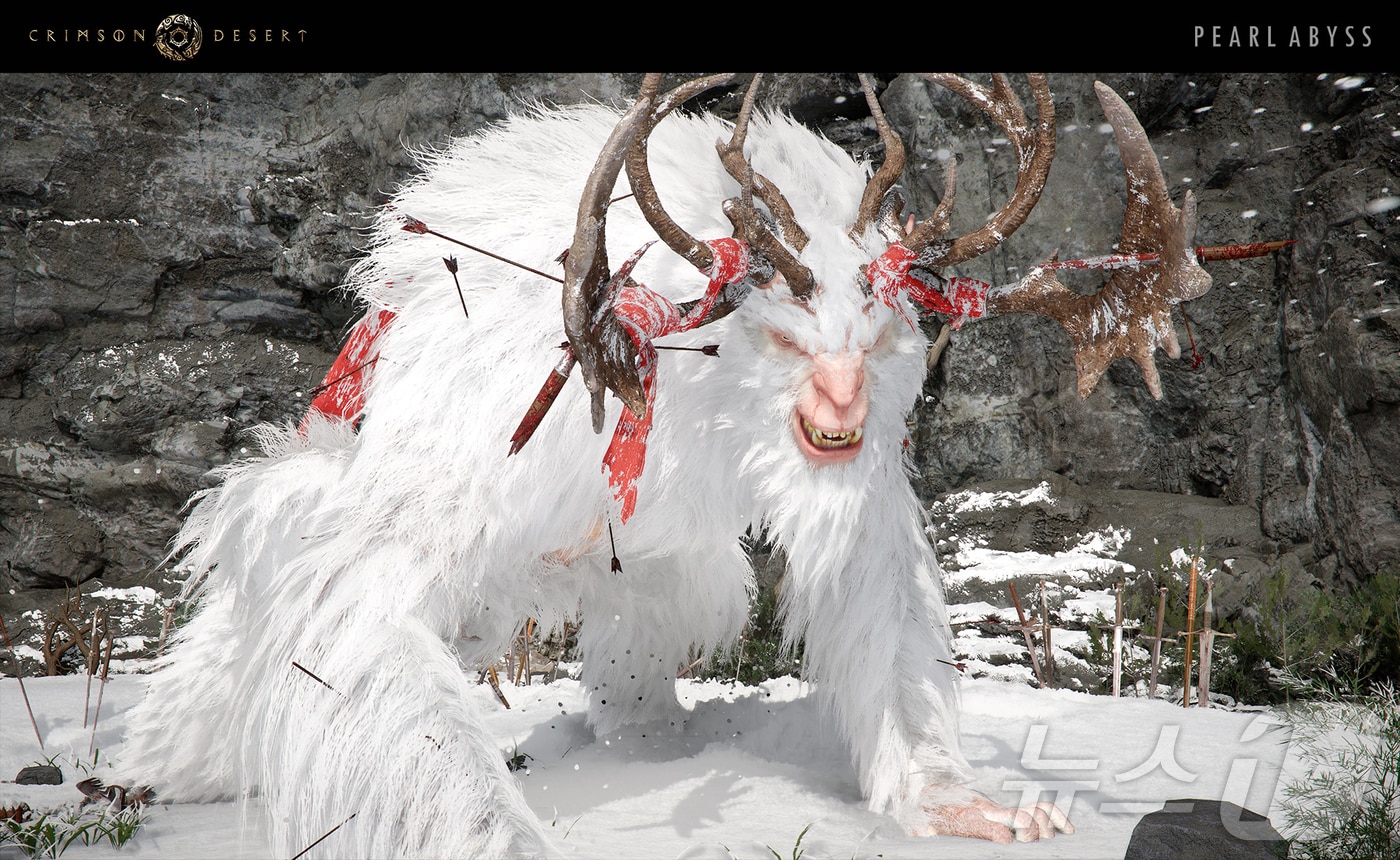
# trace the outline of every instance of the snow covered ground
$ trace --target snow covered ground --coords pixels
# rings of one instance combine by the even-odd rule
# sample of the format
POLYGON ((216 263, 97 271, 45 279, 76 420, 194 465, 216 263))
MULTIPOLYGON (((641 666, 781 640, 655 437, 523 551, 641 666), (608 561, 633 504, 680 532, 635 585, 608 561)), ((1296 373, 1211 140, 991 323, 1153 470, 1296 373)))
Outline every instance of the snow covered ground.
MULTIPOLYGON (((980 775, 974 787, 1006 805, 1053 799, 1071 814, 1077 833, 1034 845, 1002 846, 965 839, 910 839, 886 817, 864 809, 853 769, 827 726, 809 684, 788 676, 753 687, 709 681, 678 681, 678 693, 691 714, 683 730, 636 729, 596 739, 585 724, 586 698, 579 682, 569 679, 503 690, 513 708, 504 709, 484 685, 475 691, 505 757, 526 756, 519 784, 564 858, 752 858, 791 857, 800 833, 806 858, 1036 857, 1121 858, 1137 821, 1172 798, 1226 799, 1285 823, 1276 805, 1289 732, 1278 718, 1262 711, 1186 710, 1170 702, 1031 688, 1032 675, 1005 584, 1019 578, 1030 615, 1040 608, 1030 583, 1044 579, 1052 605, 1056 666, 1079 669, 1078 684, 1099 670, 1087 663, 1087 620, 1113 614, 1112 582, 1132 570, 1112 557, 1126 536, 1112 528, 1075 537, 1056 553, 991 551, 984 538, 964 531, 940 542, 957 658, 967 664, 962 723, 964 751, 980 775)), ((107 685, 96 738, 83 728, 84 676, 27 679, 26 685, 46 747, 40 752, 14 678, 0 679, 0 778, 52 757, 65 768, 65 786, 33 787, 0 783, 0 808, 22 801, 39 810, 77 802, 75 761, 90 761, 93 741, 102 761, 121 763, 124 712, 140 698, 146 680, 140 674, 122 674, 107 685)), ((139 835, 119 852, 127 858, 270 857, 257 800, 242 803, 156 805, 139 835)), ((1048 502, 1045 486, 1018 493, 953 494, 943 503, 951 513, 1048 502)), ((112 847, 76 847, 64 856, 100 857, 118 854, 112 847)), ((305 856, 337 857, 334 833, 305 856)), ((153 595, 110 594, 146 608, 153 595)), ((138 672, 146 661, 135 658, 113 667, 138 672)))
MULTIPOLYGON (((771 858, 770 847, 787 858, 804 827, 806 858, 1025 857, 1121 858, 1137 820, 1169 798, 1223 798, 1267 814, 1276 795, 1287 735, 1268 714, 1180 708, 1167 702, 1103 697, 984 679, 964 683, 963 749, 980 774, 975 787, 1005 804, 1052 798, 1068 809, 1078 832, 1044 844, 1004 846, 952 838, 930 840, 905 837, 889 819, 864 809, 852 769, 826 727, 809 686, 793 678, 779 678, 756 687, 681 680, 677 687, 692 715, 681 733, 636 730, 596 739, 584 724, 585 698, 579 683, 568 679, 527 687, 503 687, 513 707, 503 709, 484 685, 476 692, 504 755, 527 754, 528 770, 519 772, 520 785, 564 858, 771 858)), ((23 800, 38 809, 76 800, 74 759, 89 759, 90 731, 82 729, 84 677, 30 678, 25 683, 46 747, 41 754, 14 678, 0 679, 0 774, 12 778, 19 768, 55 756, 64 767, 66 785, 36 787, 0 784, 0 807, 23 800)), ((156 805, 136 839, 121 849, 76 846, 64 857, 270 857, 257 802, 239 803, 156 805)), ((113 679, 105 691, 96 743, 102 759, 120 762, 123 712, 138 700, 146 679, 130 674, 113 679)), ((333 834, 306 857, 337 856, 333 834)))

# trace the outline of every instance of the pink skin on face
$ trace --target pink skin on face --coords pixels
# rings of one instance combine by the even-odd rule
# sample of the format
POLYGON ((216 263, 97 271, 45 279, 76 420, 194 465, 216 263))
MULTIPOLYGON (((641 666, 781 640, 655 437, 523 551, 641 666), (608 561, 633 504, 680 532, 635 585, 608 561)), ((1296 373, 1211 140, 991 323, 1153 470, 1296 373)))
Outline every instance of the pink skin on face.
POLYGON ((863 446, 863 424, 868 411, 868 397, 864 389, 864 351, 849 350, 838 354, 822 353, 808 356, 813 366, 813 373, 801 386, 793 421, 793 431, 800 450, 814 466, 823 466, 849 462, 855 458, 863 446))

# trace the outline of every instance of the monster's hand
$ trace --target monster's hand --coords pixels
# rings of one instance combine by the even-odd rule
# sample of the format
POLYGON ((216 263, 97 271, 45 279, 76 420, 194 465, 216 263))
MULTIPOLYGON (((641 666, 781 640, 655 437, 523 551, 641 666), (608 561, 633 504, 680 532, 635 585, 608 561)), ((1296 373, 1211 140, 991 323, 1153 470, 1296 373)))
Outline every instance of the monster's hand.
POLYGON ((1026 842, 1052 838, 1059 832, 1072 835, 1074 828, 1063 811, 1048 801, 1017 808, 1001 806, 979 793, 961 786, 941 784, 925 787, 917 802, 924 825, 911 828, 915 835, 948 835, 985 839, 1005 844, 1015 841, 1026 842))

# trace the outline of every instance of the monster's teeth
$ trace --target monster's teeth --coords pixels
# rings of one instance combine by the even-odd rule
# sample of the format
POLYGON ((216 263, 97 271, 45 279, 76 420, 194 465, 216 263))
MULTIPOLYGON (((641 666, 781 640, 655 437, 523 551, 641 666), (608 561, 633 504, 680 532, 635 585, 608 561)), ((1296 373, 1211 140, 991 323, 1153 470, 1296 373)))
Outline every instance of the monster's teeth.
POLYGON ((862 437, 863 428, 859 427, 851 431, 832 433, 820 431, 804 418, 802 422, 803 427, 814 447, 825 449, 836 449, 850 447, 859 442, 862 437))

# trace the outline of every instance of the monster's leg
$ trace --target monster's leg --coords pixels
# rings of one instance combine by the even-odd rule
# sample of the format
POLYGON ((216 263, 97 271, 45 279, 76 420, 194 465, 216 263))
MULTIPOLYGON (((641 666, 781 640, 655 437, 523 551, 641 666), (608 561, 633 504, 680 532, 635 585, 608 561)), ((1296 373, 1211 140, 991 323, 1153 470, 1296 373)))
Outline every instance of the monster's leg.
POLYGON ((501 652, 521 607, 511 602, 513 582, 486 574, 508 568, 480 563, 500 554, 465 539, 445 553, 422 548, 413 510, 398 520, 378 516, 382 506, 317 502, 337 498, 335 452, 323 455, 288 437, 281 454, 234 472, 195 509, 181 535, 191 567, 208 573, 201 608, 132 721, 132 762, 121 763, 136 781, 153 783, 157 792, 189 799, 242 793, 267 806, 270 840, 278 854, 290 857, 342 823, 321 850, 340 857, 531 856, 546 853, 544 836, 478 711, 491 694, 468 677, 448 641, 471 642, 484 654, 501 652))
POLYGON ((257 681, 240 687, 240 697, 251 712, 243 740, 244 766, 262 792, 271 813, 274 846, 291 855, 355 814, 334 836, 329 852, 344 856, 532 856, 545 853, 546 845, 537 819, 528 808, 494 738, 486 731, 478 709, 492 706, 489 692, 468 675, 445 639, 467 628, 478 632, 477 641, 503 646, 515 617, 512 606, 479 604, 463 593, 461 569, 436 569, 430 560, 403 547, 381 542, 373 552, 341 554, 331 549, 288 565, 264 604, 266 634, 256 645, 257 681), (319 681, 292 665, 293 661, 316 675, 319 681))
POLYGON ((589 722, 601 735, 624 725, 674 719, 679 712, 675 686, 676 670, 685 662, 693 644, 704 652, 733 640, 741 630, 747 614, 753 572, 746 553, 737 541, 723 545, 697 546, 663 557, 626 560, 621 573, 600 573, 584 591, 579 645, 584 659, 582 679, 590 695, 589 722))
MULTIPOLYGON (((224 484, 201 495, 174 542, 181 569, 187 571, 186 600, 195 617, 174 631, 160 670, 149 678, 144 699, 126 715, 127 738, 114 763, 119 773, 133 782, 152 784, 166 800, 203 801, 237 796, 248 784, 241 772, 239 744, 250 709, 238 698, 237 687, 252 669, 249 660, 263 634, 257 604, 266 582, 303 543, 303 516, 316 506, 336 477, 333 449, 318 447, 297 433, 268 430, 260 438, 269 457, 225 469, 224 484)), ((336 443, 335 428, 317 426, 319 441, 336 443)))
MULTIPOLYGON (((798 541, 788 548, 789 572, 783 589, 787 621, 805 628, 804 670, 828 700, 847 741, 871 809, 893 813, 912 834, 945 833, 1006 841, 1054 836, 1055 830, 1073 831, 1063 815, 1042 809, 1008 810, 961 786, 971 774, 958 746, 957 670, 951 665, 950 636, 936 559, 925 535, 917 500, 902 480, 866 504, 878 509, 864 511, 846 557, 840 558, 826 545, 798 541)), ((831 524, 829 533, 838 533, 839 524, 831 524)))
POLYGON ((239 794, 237 738, 242 736, 245 710, 234 705, 233 692, 248 632, 239 629, 233 618, 234 588, 227 586, 207 591, 197 615, 172 635, 172 655, 162 669, 148 678, 145 698, 126 715, 127 737, 114 764, 124 781, 154 785, 162 801, 201 802, 233 798, 239 794))

